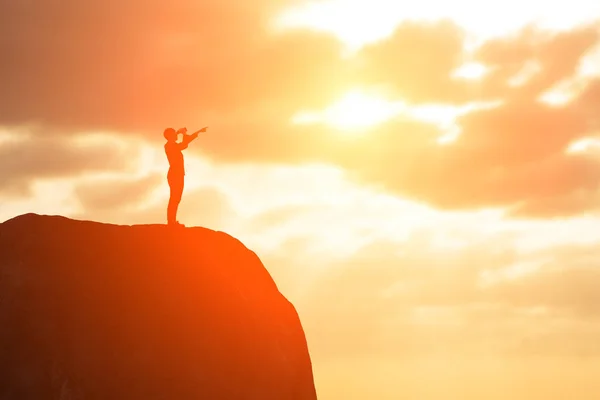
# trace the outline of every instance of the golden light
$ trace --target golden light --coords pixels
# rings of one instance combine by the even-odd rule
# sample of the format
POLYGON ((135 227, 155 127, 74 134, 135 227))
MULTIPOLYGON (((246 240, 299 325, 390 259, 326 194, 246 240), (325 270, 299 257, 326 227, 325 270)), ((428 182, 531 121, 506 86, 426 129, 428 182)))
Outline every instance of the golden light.
POLYGON ((448 132, 439 137, 438 136, 437 143, 440 145, 447 145, 453 143, 460 135, 460 128, 457 127, 453 127, 449 129, 448 128, 448 132))
POLYGON ((600 139, 593 137, 587 137, 578 140, 572 143, 569 146, 566 151, 567 154, 584 153, 596 148, 596 149, 600 148, 600 139))
POLYGON ((325 115, 327 119, 334 126, 340 129, 345 130, 356 128, 363 128, 375 125, 385 121, 397 114, 406 106, 400 102, 389 102, 384 99, 369 96, 359 92, 350 92, 326 111, 325 115))
POLYGON ((388 37, 400 23, 413 20, 432 21, 444 19, 450 19, 480 40, 506 35, 532 23, 544 28, 558 30, 570 29, 577 25, 593 21, 600 12, 600 2, 585 0, 572 0, 568 2, 549 2, 541 0, 531 0, 526 2, 515 0, 476 2, 472 0, 423 0, 416 2, 406 2, 383 0, 326 0, 322 1, 308 1, 295 6, 282 13, 275 23, 280 28, 309 28, 334 34, 347 45, 350 50, 355 50, 365 45, 388 37))
POLYGON ((333 0, 321 2, 307 2, 296 7, 290 9, 281 14, 275 23, 277 27, 283 29, 301 27, 308 27, 315 30, 329 32, 335 35, 346 44, 349 50, 356 50, 366 44, 388 36, 393 32, 397 22, 397 16, 384 7, 374 7, 369 10, 365 10, 366 2, 349 0, 333 0))
POLYGON ((440 129, 441 133, 437 143, 441 145, 449 144, 456 140, 460 134, 460 128, 456 123, 457 117, 476 110, 493 108, 501 105, 502 101, 496 101, 469 103, 461 106, 453 106, 445 104, 432 104, 413 105, 400 101, 391 101, 380 94, 354 90, 344 95, 341 99, 324 110, 318 111, 302 111, 293 116, 291 123, 305 125, 323 123, 346 135, 362 134, 366 133, 366 129, 398 117, 406 118, 434 125, 440 129))
POLYGON ((588 50, 581 60, 575 73, 572 77, 566 79, 559 82, 539 96, 538 101, 550 106, 558 107, 563 106, 574 100, 584 91, 591 80, 596 79, 600 77, 600 70, 597 65, 600 65, 600 45, 597 45, 588 50))
POLYGON ((407 115, 416 120, 436 125, 443 133, 437 140, 438 145, 447 145, 452 143, 460 136, 461 130, 456 121, 458 117, 477 110, 495 108, 503 103, 500 101, 490 101, 488 102, 475 102, 460 106, 453 106, 441 104, 430 104, 418 106, 414 106, 407 109, 407 115))
POLYGON ((374 126, 392 118, 407 108, 404 102, 391 102, 381 97, 369 94, 359 91, 350 91, 337 102, 321 112, 307 111, 300 112, 294 117, 292 121, 299 124, 307 124, 321 122, 325 123, 341 131, 349 132, 361 130, 368 127, 374 126))
POLYGON ((569 93, 568 91, 562 90, 551 90, 544 93, 539 97, 539 101, 545 104, 552 106, 561 106, 565 105, 571 101, 573 97, 573 93, 569 93))
POLYGON ((536 61, 528 61, 519 72, 510 78, 507 83, 511 87, 519 87, 524 85, 530 81, 534 76, 542 71, 542 67, 540 63, 536 61))
POLYGON ((489 68, 482 64, 472 62, 464 64, 452 73, 452 77, 461 79, 470 80, 477 80, 483 77, 489 72, 489 68))
POLYGON ((438 104, 410 105, 402 101, 391 101, 379 95, 356 90, 349 92, 334 104, 322 111, 302 111, 293 117, 292 122, 298 124, 305 124, 324 123, 340 131, 349 132, 362 132, 365 128, 372 127, 398 116, 406 117, 439 126, 443 130, 451 129, 456 117, 473 109, 474 105, 460 106, 453 106, 438 104))
POLYGON ((504 268, 484 270, 480 273, 478 285, 479 287, 484 288, 497 284, 503 281, 517 280, 535 272, 540 269, 543 264, 549 260, 544 258, 532 260, 517 262, 504 268))

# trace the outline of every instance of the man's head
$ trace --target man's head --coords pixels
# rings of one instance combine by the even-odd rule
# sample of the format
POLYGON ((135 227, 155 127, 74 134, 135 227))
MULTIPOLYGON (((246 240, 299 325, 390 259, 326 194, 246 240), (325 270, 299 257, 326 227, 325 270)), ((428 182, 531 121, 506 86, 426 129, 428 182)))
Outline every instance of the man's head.
POLYGON ((177 132, 172 128, 168 128, 164 130, 164 136, 167 141, 176 141, 177 139, 177 132))

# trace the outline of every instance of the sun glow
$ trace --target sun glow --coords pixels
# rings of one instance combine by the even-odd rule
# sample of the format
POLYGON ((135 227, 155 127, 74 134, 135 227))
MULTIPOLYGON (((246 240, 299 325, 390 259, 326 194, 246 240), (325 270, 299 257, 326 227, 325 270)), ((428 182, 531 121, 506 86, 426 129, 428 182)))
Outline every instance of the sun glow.
POLYGON ((456 69, 452 74, 452 77, 456 79, 473 80, 478 80, 485 76, 488 72, 488 68, 484 65, 480 63, 467 63, 456 69))
POLYGON ((306 125, 323 123, 330 126, 339 132, 352 135, 366 133, 367 129, 396 118, 404 118, 431 124, 438 127, 440 131, 439 144, 448 144, 454 141, 460 134, 460 128, 456 122, 457 117, 476 110, 494 108, 503 103, 498 101, 479 103, 470 103, 459 106, 453 106, 445 104, 428 104, 412 105, 402 101, 391 101, 379 94, 355 90, 347 93, 341 99, 324 110, 316 111, 302 111, 293 116, 292 123, 306 125))
POLYGON ((293 118, 293 122, 301 124, 323 122, 339 130, 346 131, 356 131, 376 125, 390 119, 404 110, 407 106, 402 102, 390 102, 383 98, 367 94, 360 91, 350 91, 337 102, 328 108, 321 112, 307 111, 301 112, 293 118))

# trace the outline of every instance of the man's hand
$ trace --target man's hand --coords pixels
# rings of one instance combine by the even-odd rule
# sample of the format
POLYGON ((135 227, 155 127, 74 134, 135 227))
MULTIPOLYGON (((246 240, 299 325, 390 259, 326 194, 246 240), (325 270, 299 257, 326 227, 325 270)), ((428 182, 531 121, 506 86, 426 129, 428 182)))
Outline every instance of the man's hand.
POLYGON ((185 127, 181 128, 177 131, 178 135, 180 133, 185 135, 187 132, 187 128, 185 127))
POLYGON ((189 136, 197 137, 198 134, 202 132, 206 132, 208 128, 209 127, 205 127, 195 132, 191 135, 189 136))

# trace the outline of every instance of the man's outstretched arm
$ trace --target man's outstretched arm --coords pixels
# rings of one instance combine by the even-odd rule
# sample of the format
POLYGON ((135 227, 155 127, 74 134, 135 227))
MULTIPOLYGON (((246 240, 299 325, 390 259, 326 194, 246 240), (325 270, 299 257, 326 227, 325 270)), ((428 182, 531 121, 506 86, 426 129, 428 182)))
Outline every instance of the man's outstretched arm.
POLYGON ((188 136, 186 133, 187 129, 183 128, 178 130, 184 134, 182 141, 179 145, 180 149, 182 150, 187 148, 190 142, 197 138, 199 133, 204 132, 206 131, 208 127, 205 127, 188 136))

